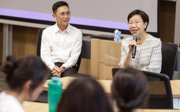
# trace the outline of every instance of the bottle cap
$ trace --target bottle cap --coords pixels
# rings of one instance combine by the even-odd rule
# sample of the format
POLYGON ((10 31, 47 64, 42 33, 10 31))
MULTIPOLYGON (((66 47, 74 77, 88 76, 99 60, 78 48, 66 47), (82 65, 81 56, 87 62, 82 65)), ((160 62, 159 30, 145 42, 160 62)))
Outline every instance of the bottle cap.
POLYGON ((120 32, 117 28, 114 32, 114 41, 119 42, 121 41, 121 30, 120 32))
POLYGON ((52 79, 51 80, 56 83, 59 81, 59 77, 55 76, 54 76, 50 78, 52 79))

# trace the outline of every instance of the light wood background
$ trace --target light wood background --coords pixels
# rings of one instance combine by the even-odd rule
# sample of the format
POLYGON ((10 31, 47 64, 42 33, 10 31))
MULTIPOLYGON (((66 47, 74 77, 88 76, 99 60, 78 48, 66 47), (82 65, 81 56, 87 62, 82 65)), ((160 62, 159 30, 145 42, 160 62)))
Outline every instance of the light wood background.
MULTIPOLYGON (((36 54, 36 50, 37 36, 38 28, 34 28, 19 26, 13 26, 13 49, 12 54, 17 57, 21 57, 22 56, 31 54, 34 55, 36 54)), ((175 2, 168 2, 160 1, 160 5, 159 20, 159 36, 163 42, 173 42, 174 40, 174 33, 175 15, 175 2)), ((0 64, 2 61, 2 53, 3 55, 2 48, 2 42, 3 44, 2 37, 2 31, 3 33, 2 26, 3 26, 0 22, 0 64)), ((84 72, 83 73, 88 71, 89 73, 89 65, 86 65, 86 62, 87 64, 89 60, 84 59, 86 60, 82 62, 86 68, 82 69, 80 67, 80 71, 84 72)))
POLYGON ((3 37, 2 34, 3 36, 2 31, 3 31, 2 28, 2 24, 0 24, 0 64, 2 61, 2 52, 3 54, 2 50, 3 46, 3 42, 1 41, 3 41, 3 37))

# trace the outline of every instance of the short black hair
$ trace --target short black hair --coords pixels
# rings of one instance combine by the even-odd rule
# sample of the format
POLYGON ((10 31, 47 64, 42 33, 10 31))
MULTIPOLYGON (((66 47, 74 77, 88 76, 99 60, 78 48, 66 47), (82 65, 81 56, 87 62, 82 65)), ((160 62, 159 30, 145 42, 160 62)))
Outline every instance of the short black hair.
POLYGON ((6 79, 7 83, 8 84, 10 89, 15 91, 18 92, 22 92, 23 87, 26 82, 30 80, 32 83, 30 87, 30 90, 33 91, 48 78, 51 72, 50 71, 50 70, 45 64, 40 57, 36 56, 28 56, 22 57, 18 59, 14 58, 16 57, 8 56, 5 63, 3 65, 3 72, 7 75, 6 79))
POLYGON ((143 10, 135 9, 137 10, 132 10, 134 11, 130 12, 127 18, 128 23, 129 21, 129 20, 132 16, 137 15, 139 15, 142 19, 144 23, 147 22, 147 25, 145 29, 146 30, 148 26, 149 22, 149 17, 146 12, 142 11, 143 10))
POLYGON ((59 1, 55 3, 54 2, 52 9, 53 13, 55 13, 59 7, 63 6, 67 6, 69 9, 69 6, 67 2, 63 1, 59 1))

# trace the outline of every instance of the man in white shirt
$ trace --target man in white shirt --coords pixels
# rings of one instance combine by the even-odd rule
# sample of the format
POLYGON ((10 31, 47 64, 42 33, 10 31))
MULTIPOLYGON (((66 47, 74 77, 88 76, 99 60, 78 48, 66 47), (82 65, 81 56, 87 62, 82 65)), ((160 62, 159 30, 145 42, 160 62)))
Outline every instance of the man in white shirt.
POLYGON ((41 57, 46 64, 51 70, 53 75, 60 76, 65 77, 63 76, 75 75, 77 72, 77 70, 73 67, 76 63, 80 54, 81 50, 82 42, 82 32, 78 29, 74 27, 69 24, 70 18, 70 11, 69 7, 67 3, 63 1, 55 2, 52 8, 53 12, 53 16, 56 20, 56 24, 45 29, 42 34, 41 49, 41 57))

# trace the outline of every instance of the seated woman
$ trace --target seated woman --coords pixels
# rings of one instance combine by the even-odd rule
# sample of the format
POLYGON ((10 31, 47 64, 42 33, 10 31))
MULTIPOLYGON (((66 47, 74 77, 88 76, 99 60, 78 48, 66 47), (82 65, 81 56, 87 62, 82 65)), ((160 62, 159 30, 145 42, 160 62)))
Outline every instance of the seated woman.
POLYGON ((39 57, 33 56, 29 56, 23 57, 19 59, 14 59, 14 58, 10 56, 6 58, 6 63, 4 63, 2 67, 2 71, 7 75, 6 80, 9 87, 8 89, 0 93, 0 112, 24 112, 24 109, 22 105, 23 101, 28 100, 35 100, 43 90, 43 85, 49 76, 50 75, 50 71, 49 69, 43 62, 39 57))
POLYGON ((119 64, 120 67, 126 67, 130 66, 141 70, 155 72, 160 73, 161 69, 162 59, 161 47, 161 43, 160 39, 154 37, 148 33, 146 31, 147 28, 149 23, 149 18, 147 14, 143 11, 139 10, 133 10, 128 16, 127 21, 128 19, 129 31, 131 32, 132 36, 123 40, 122 41, 121 54, 121 58, 119 64))
POLYGON ((111 90, 112 90, 112 94, 113 98, 115 101, 116 106, 115 110, 119 112, 133 112, 134 109, 138 108, 142 108, 145 106, 148 99, 149 94, 148 93, 148 85, 147 80, 143 73, 135 69, 131 68, 125 68, 127 69, 123 69, 116 72, 113 79, 111 90))
POLYGON ((103 89, 99 83, 95 80, 91 78, 81 78, 75 80, 68 86, 66 91, 63 93, 62 98, 58 106, 58 112, 113 112, 113 110, 108 98, 105 93, 103 89))

